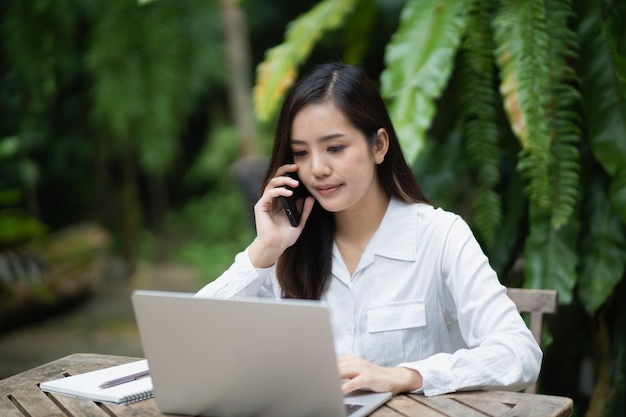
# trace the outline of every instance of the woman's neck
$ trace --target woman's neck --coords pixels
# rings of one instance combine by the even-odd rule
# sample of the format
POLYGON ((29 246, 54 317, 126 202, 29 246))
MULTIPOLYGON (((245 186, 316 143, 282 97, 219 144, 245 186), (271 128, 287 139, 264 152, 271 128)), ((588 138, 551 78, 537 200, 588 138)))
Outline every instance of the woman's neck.
POLYGON ((387 210, 390 198, 379 185, 371 190, 358 205, 347 210, 335 213, 335 230, 334 239, 351 276, 353 274, 364 250, 373 235, 378 228, 387 210))

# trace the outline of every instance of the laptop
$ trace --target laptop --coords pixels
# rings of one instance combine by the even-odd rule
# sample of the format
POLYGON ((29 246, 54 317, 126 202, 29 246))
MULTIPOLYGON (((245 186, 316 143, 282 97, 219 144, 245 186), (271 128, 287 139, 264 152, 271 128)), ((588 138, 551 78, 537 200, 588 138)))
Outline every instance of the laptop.
POLYGON ((189 293, 137 290, 131 296, 144 354, 148 361, 157 406, 162 413, 203 416, 220 416, 304 417, 309 416, 340 417, 356 417, 367 416, 391 398, 391 394, 362 391, 343 396, 336 362, 328 310, 320 302, 299 300, 225 299, 211 299, 195 297, 189 293))

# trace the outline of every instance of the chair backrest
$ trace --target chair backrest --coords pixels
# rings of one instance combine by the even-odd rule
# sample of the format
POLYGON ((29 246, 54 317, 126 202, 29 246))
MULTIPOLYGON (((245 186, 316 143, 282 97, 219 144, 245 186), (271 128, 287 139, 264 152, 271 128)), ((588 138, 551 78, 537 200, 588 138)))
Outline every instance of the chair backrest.
MULTIPOLYGON (((516 304, 517 308, 520 313, 528 313, 530 316, 530 330, 539 345, 542 346, 542 337, 544 314, 552 314, 557 311, 558 301, 558 292, 554 290, 524 289, 516 288, 507 288, 507 294, 512 300, 516 304)), ((537 389, 537 382, 524 390, 528 393, 535 393, 537 389)))

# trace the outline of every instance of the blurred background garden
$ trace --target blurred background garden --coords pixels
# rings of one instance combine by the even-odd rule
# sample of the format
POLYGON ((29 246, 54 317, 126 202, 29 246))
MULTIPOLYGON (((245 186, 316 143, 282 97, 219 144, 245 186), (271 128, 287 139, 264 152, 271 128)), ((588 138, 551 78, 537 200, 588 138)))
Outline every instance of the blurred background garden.
POLYGON ((462 215, 470 224, 505 286, 559 290, 559 312, 547 318, 540 392, 571 397, 575 402, 575 415, 618 416, 626 409, 626 76, 626 2, 619 0, 130 0, 7 0, 0 4, 0 361, 0 379, 25 369, 7 366, 17 357, 36 357, 38 350, 64 357, 60 339, 69 338, 75 323, 96 329, 99 317, 132 320, 121 330, 105 330, 82 347, 93 352, 140 355, 128 297, 133 287, 195 291, 219 275, 254 236, 252 209, 271 147, 276 112, 286 91, 300 75, 319 63, 338 60, 361 65, 380 86, 414 172, 434 204, 462 215), (21 337, 44 322, 50 325, 34 342, 21 337))

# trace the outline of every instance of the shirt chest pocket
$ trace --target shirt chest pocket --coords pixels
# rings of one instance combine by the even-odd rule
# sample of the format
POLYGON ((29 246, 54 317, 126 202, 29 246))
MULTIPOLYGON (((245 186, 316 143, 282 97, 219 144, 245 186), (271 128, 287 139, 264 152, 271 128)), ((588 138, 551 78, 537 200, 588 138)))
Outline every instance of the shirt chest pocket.
POLYGON ((424 301, 415 299, 372 306, 368 307, 367 326, 367 346, 364 350, 367 354, 367 359, 382 366, 394 366, 403 362, 420 360, 422 350, 422 334, 426 324, 426 309, 424 301))
POLYGON ((368 332, 373 333, 411 328, 422 327, 426 325, 425 303, 420 300, 409 300, 382 305, 369 307, 368 312, 368 332))

